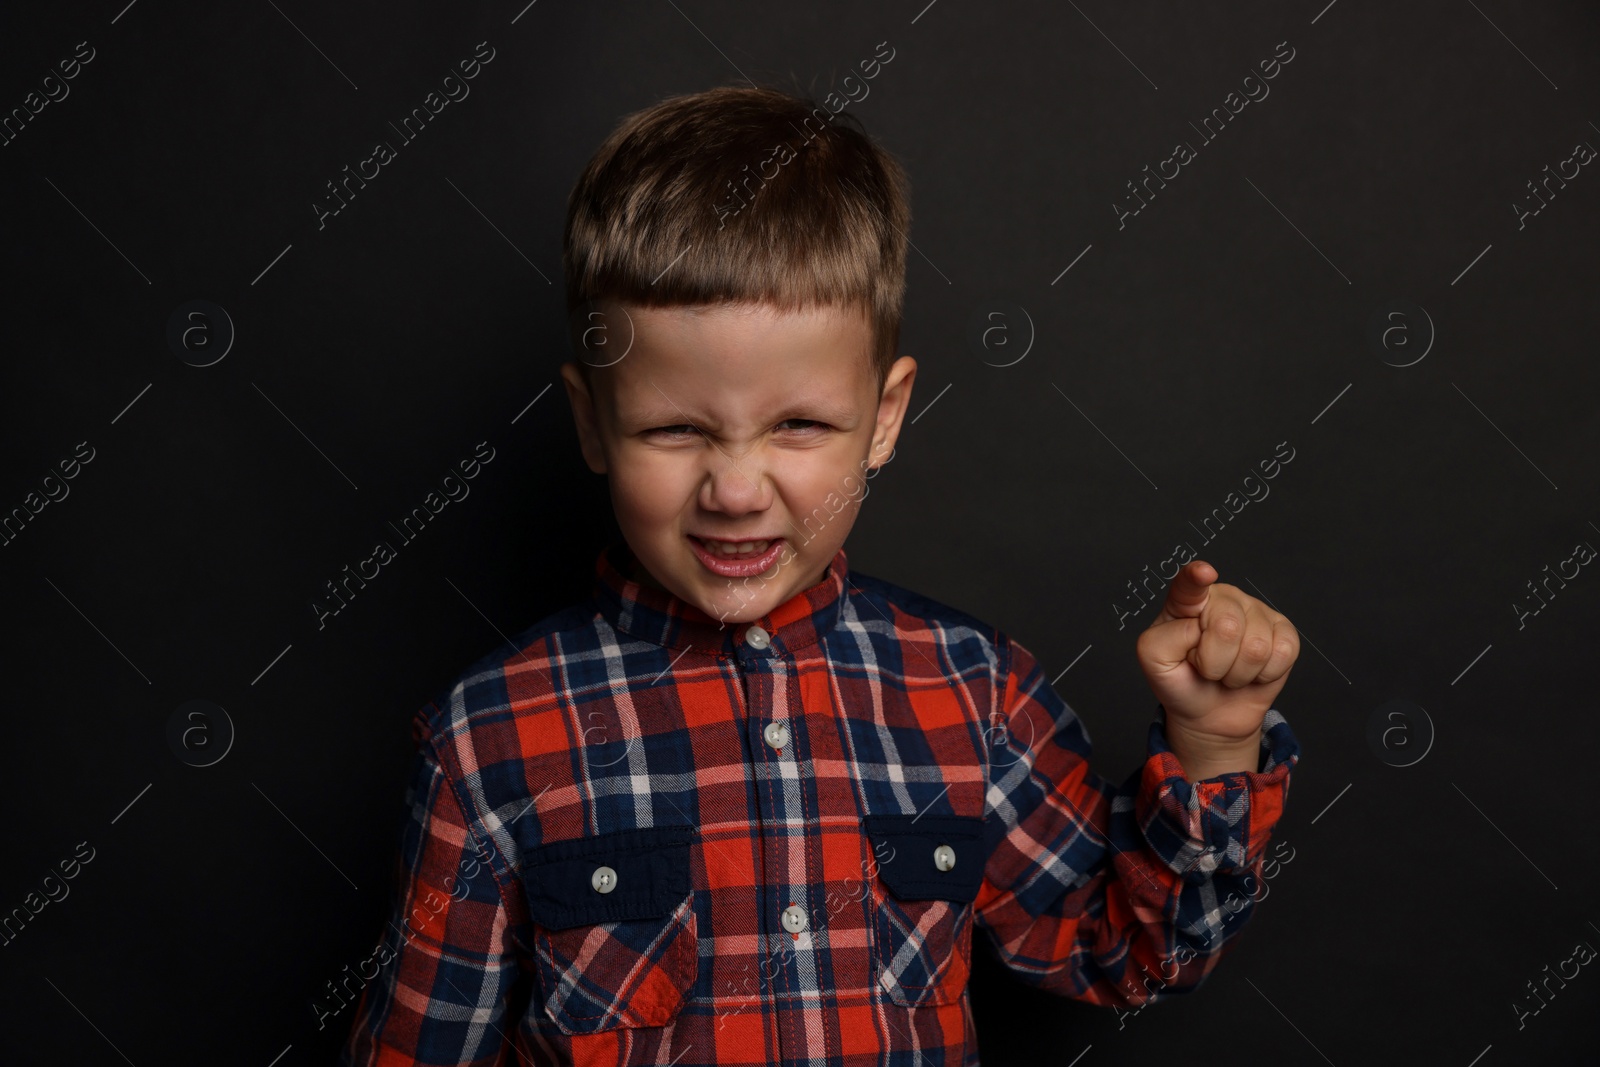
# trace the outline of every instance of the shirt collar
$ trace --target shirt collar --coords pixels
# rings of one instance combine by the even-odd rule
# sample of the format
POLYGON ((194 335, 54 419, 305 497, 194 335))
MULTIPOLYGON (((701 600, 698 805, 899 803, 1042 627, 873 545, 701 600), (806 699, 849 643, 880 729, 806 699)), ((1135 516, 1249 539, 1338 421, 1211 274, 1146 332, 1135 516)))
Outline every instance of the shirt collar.
POLYGON ((774 652, 793 652, 816 642, 836 625, 849 570, 845 550, 840 547, 819 581, 756 619, 740 623, 722 622, 670 592, 649 586, 631 577, 641 566, 625 540, 617 539, 603 548, 596 559, 593 588, 594 600, 604 618, 614 629, 667 648, 734 653, 736 641, 750 625, 758 625, 768 634, 774 652))

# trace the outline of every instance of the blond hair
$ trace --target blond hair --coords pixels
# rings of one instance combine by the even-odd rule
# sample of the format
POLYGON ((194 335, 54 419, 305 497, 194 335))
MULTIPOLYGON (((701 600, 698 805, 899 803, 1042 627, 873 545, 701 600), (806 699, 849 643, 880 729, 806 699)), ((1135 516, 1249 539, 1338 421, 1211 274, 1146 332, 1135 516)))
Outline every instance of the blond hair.
POLYGON ((591 158, 569 194, 562 255, 570 338, 583 376, 605 360, 586 358, 584 338, 589 310, 606 300, 651 307, 763 303, 788 312, 821 305, 865 309, 872 331, 871 365, 879 391, 898 350, 910 215, 908 177, 895 159, 867 135, 856 118, 775 89, 725 86, 671 97, 624 117, 591 158))

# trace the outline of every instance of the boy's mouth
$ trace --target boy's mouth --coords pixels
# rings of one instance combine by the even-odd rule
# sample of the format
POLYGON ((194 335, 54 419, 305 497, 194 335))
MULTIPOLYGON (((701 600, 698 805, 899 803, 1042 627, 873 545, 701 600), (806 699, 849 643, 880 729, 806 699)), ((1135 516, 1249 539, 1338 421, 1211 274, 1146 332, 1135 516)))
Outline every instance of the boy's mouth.
POLYGON ((774 565, 784 545, 783 537, 730 541, 722 541, 688 535, 691 544, 702 565, 718 576, 731 578, 750 577, 762 574, 774 565))

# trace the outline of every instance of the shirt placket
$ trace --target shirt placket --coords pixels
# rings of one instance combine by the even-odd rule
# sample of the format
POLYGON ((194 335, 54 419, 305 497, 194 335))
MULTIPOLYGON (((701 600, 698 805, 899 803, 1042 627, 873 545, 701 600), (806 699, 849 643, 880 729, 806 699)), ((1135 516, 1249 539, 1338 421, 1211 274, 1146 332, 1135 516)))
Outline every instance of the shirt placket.
POLYGON ((754 829, 761 839, 761 882, 758 892, 761 957, 758 964, 774 1021, 782 1062, 816 1061, 828 1055, 818 996, 820 991, 817 931, 813 928, 812 818, 800 772, 800 751, 805 745, 803 709, 794 704, 793 664, 774 647, 774 637, 759 625, 748 626, 737 637, 737 648, 748 712, 746 720, 759 822, 754 829))

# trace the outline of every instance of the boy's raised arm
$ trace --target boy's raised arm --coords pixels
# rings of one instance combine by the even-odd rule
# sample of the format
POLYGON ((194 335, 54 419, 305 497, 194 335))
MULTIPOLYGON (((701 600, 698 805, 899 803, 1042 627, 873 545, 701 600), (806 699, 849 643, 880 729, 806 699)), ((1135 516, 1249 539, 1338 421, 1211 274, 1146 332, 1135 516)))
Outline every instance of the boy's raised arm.
POLYGON ((1285 804, 1289 773, 1298 760, 1299 746, 1280 712, 1268 711, 1262 724, 1259 767, 1190 783, 1160 724, 1151 724, 1148 759, 1119 788, 1090 769, 1091 742, 1079 718, 1050 687, 1038 662, 1025 647, 999 634, 1000 687, 997 713, 1004 725, 991 744, 989 833, 993 842, 977 902, 977 922, 986 929, 1006 966, 1025 982, 1101 1006, 1140 1007, 1155 994, 1188 991, 1198 986, 1251 915, 1260 884, 1263 851, 1285 804))
POLYGON ((505 893, 489 861, 491 847, 464 812, 457 786, 440 760, 426 723, 430 706, 417 714, 413 734, 420 744, 406 798, 410 815, 404 826, 392 905, 377 955, 379 972, 365 987, 340 1058, 341 1067, 445 1067, 484 1067, 509 1061, 518 1010, 508 1010, 507 1000, 521 973, 518 958, 519 936, 527 920, 520 897, 505 893))

